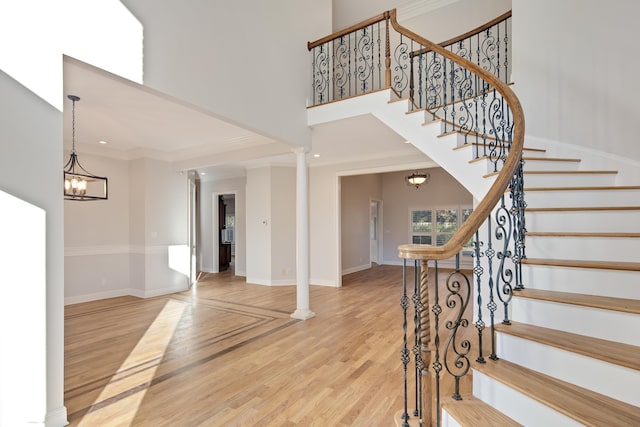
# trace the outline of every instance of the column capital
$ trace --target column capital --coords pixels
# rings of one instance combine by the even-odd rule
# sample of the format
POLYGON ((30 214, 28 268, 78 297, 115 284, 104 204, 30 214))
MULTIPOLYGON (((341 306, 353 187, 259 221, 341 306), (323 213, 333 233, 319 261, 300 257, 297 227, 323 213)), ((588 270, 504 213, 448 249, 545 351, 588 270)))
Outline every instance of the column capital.
POLYGON ((291 150, 293 152, 296 154, 305 154, 309 152, 310 150, 309 148, 300 146, 301 147, 296 147, 291 150))

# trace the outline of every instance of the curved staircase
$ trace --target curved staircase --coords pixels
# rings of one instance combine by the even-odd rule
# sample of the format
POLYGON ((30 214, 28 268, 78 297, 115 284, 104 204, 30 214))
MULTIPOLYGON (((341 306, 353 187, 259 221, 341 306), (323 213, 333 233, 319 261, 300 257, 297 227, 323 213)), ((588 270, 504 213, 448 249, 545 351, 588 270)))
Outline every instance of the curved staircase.
MULTIPOLYGON (((550 146, 527 147, 526 137, 522 152, 525 201, 526 257, 521 260, 521 286, 514 286, 505 318, 509 321, 500 323, 502 312, 497 308, 495 322, 490 330, 487 306, 487 276, 482 276, 481 301, 477 292, 469 300, 481 306, 472 309, 482 314, 484 334, 493 332, 495 353, 481 363, 472 361, 473 391, 459 401, 442 397, 442 413, 432 417, 434 424, 449 426, 565 426, 578 425, 601 426, 640 426, 640 245, 640 186, 620 183, 615 170, 587 170, 579 155, 555 157, 550 146)), ((415 99, 398 99, 398 92, 389 87, 366 94, 316 106, 308 110, 309 125, 370 113, 420 149, 458 180, 480 201, 484 198, 496 180, 495 161, 478 153, 478 145, 471 140, 472 132, 449 124, 444 118, 434 117, 433 110, 416 108, 415 99)), ((399 425, 430 425, 425 417, 424 424, 410 414, 408 420, 396 420, 399 425)), ((479 320, 476 314, 471 323, 479 320)))

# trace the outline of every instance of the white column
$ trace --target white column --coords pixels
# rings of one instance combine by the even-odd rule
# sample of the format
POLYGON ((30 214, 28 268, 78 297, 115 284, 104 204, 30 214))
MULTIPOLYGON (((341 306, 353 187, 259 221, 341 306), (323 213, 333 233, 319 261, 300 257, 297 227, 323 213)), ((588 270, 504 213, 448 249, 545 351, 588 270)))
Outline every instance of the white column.
POLYGON ((309 308, 309 226, 308 195, 306 153, 305 147, 295 148, 296 160, 296 265, 297 293, 297 308, 295 312, 291 314, 292 318, 303 320, 308 319, 316 315, 309 308))

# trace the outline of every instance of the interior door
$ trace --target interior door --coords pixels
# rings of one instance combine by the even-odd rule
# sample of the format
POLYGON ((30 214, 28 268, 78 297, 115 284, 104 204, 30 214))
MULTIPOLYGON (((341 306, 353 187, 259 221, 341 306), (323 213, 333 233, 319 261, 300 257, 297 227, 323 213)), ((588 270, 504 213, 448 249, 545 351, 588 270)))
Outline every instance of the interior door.
POLYGON ((376 200, 372 200, 370 203, 370 262, 374 263, 379 264, 379 220, 379 214, 380 202, 376 200))

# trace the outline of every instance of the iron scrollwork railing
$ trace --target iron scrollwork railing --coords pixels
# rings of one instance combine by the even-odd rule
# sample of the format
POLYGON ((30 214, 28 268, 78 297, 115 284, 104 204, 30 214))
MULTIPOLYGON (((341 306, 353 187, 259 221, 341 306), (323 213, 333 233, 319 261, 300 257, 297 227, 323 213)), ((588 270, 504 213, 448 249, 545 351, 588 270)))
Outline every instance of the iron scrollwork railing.
POLYGON ((490 359, 497 359, 494 335, 495 320, 502 314, 502 323, 509 323, 508 306, 514 291, 523 287, 520 261, 525 258, 524 192, 522 150, 524 135, 524 118, 519 101, 507 85, 510 74, 510 12, 474 31, 440 45, 430 42, 398 24, 394 9, 349 28, 308 44, 312 59, 312 89, 310 100, 313 106, 381 90, 389 90, 391 97, 406 98, 412 110, 425 110, 425 120, 439 120, 445 132, 454 131, 461 135, 460 143, 473 145, 474 158, 487 158, 490 174, 496 175, 491 188, 454 235, 442 246, 418 245, 412 244, 399 246, 399 256, 404 260, 401 304, 403 337, 400 353, 404 374, 404 405, 397 418, 400 425, 408 426, 410 419, 418 420, 419 425, 432 425, 433 408, 436 426, 441 424, 441 379, 453 378, 453 399, 462 399, 460 381, 468 374, 472 363, 485 363, 485 330, 489 327, 490 359), (471 278, 459 269, 460 252, 471 240, 473 248, 473 262, 471 278), (456 267, 446 279, 443 289, 439 289, 438 260, 455 259, 456 267), (472 323, 477 333, 477 354, 473 352, 472 343, 465 331, 472 323))

